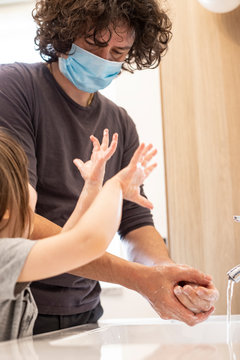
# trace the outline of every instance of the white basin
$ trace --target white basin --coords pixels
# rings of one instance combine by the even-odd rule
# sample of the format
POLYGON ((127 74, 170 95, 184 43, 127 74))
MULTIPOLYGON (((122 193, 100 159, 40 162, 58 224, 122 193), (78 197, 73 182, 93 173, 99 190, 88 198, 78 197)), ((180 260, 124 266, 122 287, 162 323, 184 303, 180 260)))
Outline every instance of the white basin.
POLYGON ((117 319, 109 321, 100 321, 98 327, 95 325, 85 325, 41 335, 16 341, 0 343, 0 360, 50 360, 54 359, 61 360, 70 360, 74 359, 85 360, 202 360, 240 360, 240 316, 233 316, 232 321, 232 328, 231 345, 227 345, 227 328, 225 316, 212 316, 210 319, 194 327, 190 327, 182 323, 175 321, 165 321, 156 318, 150 319, 117 319))
MULTIPOLYGON (((150 319, 152 320, 132 320, 129 322, 126 318, 124 323, 117 320, 113 321, 101 322, 99 328, 67 337, 62 339, 50 342, 51 345, 58 346, 80 346, 78 347, 97 345, 130 344, 200 344, 198 343, 210 344, 214 343, 219 344, 227 343, 226 338, 226 334, 227 330, 225 321, 213 320, 202 323, 194 327, 190 327, 182 323, 175 321, 166 321, 166 322, 150 319)), ((235 341, 240 343, 240 322, 232 324, 233 334, 235 341)))
POLYGON ((225 317, 212 317, 212 319, 198 325, 194 327, 190 327, 182 323, 175 321, 164 321, 156 319, 140 320, 119 320, 105 321, 101 322, 99 328, 50 342, 51 346, 70 347, 77 347, 84 356, 92 355, 91 359, 107 360, 111 359, 118 360, 141 360, 145 359, 152 360, 181 360, 201 360, 237 360, 240 354, 240 321, 232 321, 231 332, 231 336, 232 346, 227 345, 227 326, 225 317))

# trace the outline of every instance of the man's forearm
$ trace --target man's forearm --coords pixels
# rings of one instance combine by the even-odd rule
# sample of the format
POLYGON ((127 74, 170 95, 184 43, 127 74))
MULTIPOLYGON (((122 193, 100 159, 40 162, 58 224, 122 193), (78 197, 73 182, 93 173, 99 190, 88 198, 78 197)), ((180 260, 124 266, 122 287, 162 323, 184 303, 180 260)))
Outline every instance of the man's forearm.
POLYGON ((144 226, 128 233, 125 237, 124 242, 126 247, 129 260, 150 266, 173 262, 172 261, 169 256, 167 248, 161 236, 153 226, 144 226))
MULTIPOLYGON (((128 261, 106 252, 102 257, 83 266, 71 271, 71 274, 95 280, 119 284, 133 290, 137 290, 138 288, 137 284, 146 270, 146 266, 139 264, 152 265, 155 261, 157 264, 171 261, 168 256, 167 249, 163 241, 153 226, 146 226, 130 232, 126 237, 125 241, 128 245, 130 255, 130 259, 135 262, 128 261), (151 236, 156 236, 158 245, 154 244, 156 239, 152 239, 151 236), (150 250, 149 245, 154 246, 154 250, 150 250), (137 239, 139 235, 139 243, 137 239), (133 239, 132 243, 129 239, 133 239), (141 232, 143 235, 140 236, 141 232)), ((54 235, 61 232, 62 228, 54 223, 39 215, 34 214, 34 230, 31 239, 39 239, 54 235)))
MULTIPOLYGON (((78 268, 71 271, 71 274, 95 280, 109 282, 118 284, 133 290, 137 290, 136 284, 140 279, 141 275, 144 270, 145 266, 139 264, 133 263, 128 261, 106 252, 103 256, 96 260, 91 262, 88 264, 78 268)), ((54 235, 61 232, 62 228, 45 218, 37 214, 34 214, 34 230, 32 234, 31 239, 41 239, 50 236, 54 235)))
MULTIPOLYGON (((174 295, 174 289, 178 283, 184 282, 189 283, 199 284, 206 287, 206 292, 212 296, 218 290, 214 289, 209 289, 210 279, 203 274, 194 269, 181 265, 181 266, 174 264, 168 255, 167 249, 163 241, 157 231, 151 226, 146 226, 129 233, 126 237, 125 241, 128 245, 130 258, 135 262, 130 262, 113 255, 106 253, 100 258, 88 264, 71 271, 70 273, 78 276, 113 283, 119 284, 125 287, 136 291, 146 298, 159 315, 164 318, 181 320, 191 325, 196 324, 208 318, 214 307, 206 312, 200 303, 198 307, 199 314, 195 315, 187 305, 185 306, 185 300, 174 295), (145 265, 139 264, 144 262, 145 265), (150 266, 156 264, 158 266, 150 266)), ((61 231, 60 227, 41 217, 36 214, 34 234, 32 238, 38 239, 54 235, 61 231)), ((206 303, 206 294, 202 302, 206 303)), ((211 307, 215 301, 209 301, 211 307)), ((191 298, 191 302, 195 299, 191 298)))
POLYGON ((146 266, 136 263, 131 262, 106 252, 103 256, 96 260, 88 264, 73 270, 69 272, 74 275, 83 277, 95 280, 118 284, 130 289, 137 291, 138 287, 137 285, 141 276, 145 270, 146 266))
POLYGON ((39 240, 48 237, 53 236, 61 232, 62 228, 56 224, 38 214, 34 213, 33 222, 33 230, 30 236, 31 241, 32 240, 39 240))
POLYGON ((144 226, 127 234, 124 241, 127 245, 128 255, 130 261, 123 259, 108 253, 106 253, 100 258, 80 268, 71 271, 72 274, 96 280, 119 284, 133 290, 138 290, 137 284, 144 271, 146 272, 146 266, 162 265, 172 263, 172 261, 169 257, 167 248, 162 238, 153 226, 144 226))

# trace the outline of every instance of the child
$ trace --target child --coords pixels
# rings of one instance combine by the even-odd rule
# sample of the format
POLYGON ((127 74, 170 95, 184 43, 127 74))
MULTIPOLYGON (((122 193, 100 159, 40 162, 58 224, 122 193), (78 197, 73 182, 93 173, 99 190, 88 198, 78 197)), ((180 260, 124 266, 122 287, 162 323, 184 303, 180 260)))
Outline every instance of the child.
POLYGON ((89 137, 93 144, 91 159, 85 163, 78 159, 73 160, 85 180, 85 184, 74 211, 61 232, 57 235, 37 241, 28 240, 32 230, 33 209, 30 209, 31 198, 29 199, 27 165, 26 156, 18 143, 0 128, 0 281, 1 285, 0 298, 0 341, 31 335, 37 313, 37 309, 29 287, 29 282, 50 277, 66 272, 83 265, 101 256, 105 251, 118 228, 120 222, 123 198, 152 209, 152 205, 147 199, 140 195, 139 187, 157 164, 148 166, 149 162, 156 153, 156 150, 152 150, 152 145, 141 144, 134 154, 128 166, 122 170, 101 187, 104 175, 106 161, 114 154, 117 144, 117 134, 114 134, 110 146, 108 146, 109 140, 108 130, 104 131, 102 144, 93 136, 89 137))

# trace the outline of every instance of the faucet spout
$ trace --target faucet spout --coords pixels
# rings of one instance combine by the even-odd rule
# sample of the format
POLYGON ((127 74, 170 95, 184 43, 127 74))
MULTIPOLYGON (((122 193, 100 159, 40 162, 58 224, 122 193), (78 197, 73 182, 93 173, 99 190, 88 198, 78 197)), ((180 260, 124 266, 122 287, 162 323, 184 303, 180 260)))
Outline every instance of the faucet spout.
POLYGON ((240 282, 240 264, 236 266, 227 272, 227 274, 229 278, 230 279, 237 283, 240 282))

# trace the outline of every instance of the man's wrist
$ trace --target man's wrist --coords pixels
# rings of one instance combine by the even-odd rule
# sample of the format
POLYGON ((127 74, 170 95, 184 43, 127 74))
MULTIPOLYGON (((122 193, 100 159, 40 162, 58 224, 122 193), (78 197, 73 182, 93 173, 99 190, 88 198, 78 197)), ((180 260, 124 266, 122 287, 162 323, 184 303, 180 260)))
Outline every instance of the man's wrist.
POLYGON ((142 282, 143 277, 145 277, 148 272, 149 268, 148 266, 133 262, 128 262, 128 266, 125 270, 125 274, 122 276, 121 277, 118 281, 118 285, 119 284, 131 290, 133 290, 139 292, 141 282, 142 282))
POLYGON ((168 256, 167 256, 157 259, 157 262, 156 260, 154 265, 164 265, 175 264, 175 262, 168 256))
MULTIPOLYGON (((144 265, 139 263, 133 262, 129 262, 129 265, 124 276, 122 277, 118 283, 123 286, 142 294, 142 285, 147 283, 151 277, 152 277, 154 272, 157 270, 158 266, 163 266, 175 264, 169 257, 165 257, 161 259, 159 259, 159 260, 156 264, 152 266, 144 265)), ((143 287, 145 288, 145 284, 143 287)))

